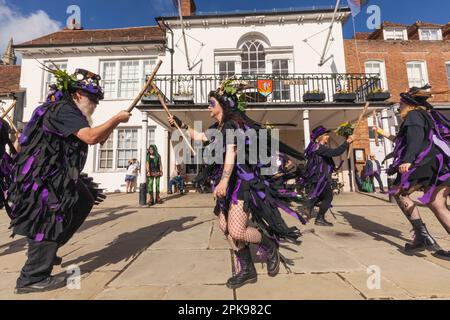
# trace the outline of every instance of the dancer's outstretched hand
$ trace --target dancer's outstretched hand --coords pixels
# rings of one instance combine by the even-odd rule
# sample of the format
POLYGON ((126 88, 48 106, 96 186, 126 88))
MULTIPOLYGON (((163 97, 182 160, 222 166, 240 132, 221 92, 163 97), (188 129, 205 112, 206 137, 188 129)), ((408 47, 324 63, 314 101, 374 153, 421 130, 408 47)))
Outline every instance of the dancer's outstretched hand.
POLYGON ((405 164, 401 164, 399 167, 399 170, 401 174, 407 173, 409 170, 411 166, 411 163, 403 163, 405 164))
POLYGON ((225 182, 221 181, 217 186, 214 191, 214 197, 215 199, 220 198, 226 197, 227 184, 225 182))

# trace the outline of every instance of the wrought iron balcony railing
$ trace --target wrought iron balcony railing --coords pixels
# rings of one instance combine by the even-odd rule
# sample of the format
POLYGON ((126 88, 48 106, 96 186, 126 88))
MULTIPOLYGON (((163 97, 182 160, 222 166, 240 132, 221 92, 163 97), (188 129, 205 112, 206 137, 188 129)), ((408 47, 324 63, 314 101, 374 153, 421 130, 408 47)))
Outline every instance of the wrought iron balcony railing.
MULTIPOLYGON (((335 102, 335 94, 344 92, 351 93, 355 98, 355 102, 362 102, 366 100, 366 95, 376 89, 381 89, 381 80, 377 74, 258 74, 250 75, 238 74, 234 76, 238 79, 246 81, 255 88, 247 91, 248 99, 250 103, 277 104, 295 104, 309 102, 304 99, 305 93, 322 93, 323 102, 335 102), (268 80, 266 86, 272 86, 272 93, 266 96, 258 92, 258 80, 268 80)), ((175 74, 172 79, 170 75, 158 75, 154 81, 166 97, 168 101, 174 103, 181 102, 193 104, 208 104, 208 96, 209 92, 216 89, 225 78, 224 76, 213 74, 175 74)), ((264 85, 264 82, 259 84, 264 85)))

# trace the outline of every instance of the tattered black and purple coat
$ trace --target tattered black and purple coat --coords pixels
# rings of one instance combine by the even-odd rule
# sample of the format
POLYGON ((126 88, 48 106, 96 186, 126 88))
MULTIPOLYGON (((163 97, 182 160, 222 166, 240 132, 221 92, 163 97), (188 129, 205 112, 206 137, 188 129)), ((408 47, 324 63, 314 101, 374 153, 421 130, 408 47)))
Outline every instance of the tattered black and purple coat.
POLYGON ((311 205, 316 203, 327 186, 331 188, 332 182, 332 176, 333 172, 338 171, 342 165, 343 161, 336 167, 333 157, 338 156, 344 153, 348 147, 348 143, 346 141, 336 149, 331 149, 321 144, 314 141, 311 141, 304 153, 307 160, 306 167, 303 175, 298 180, 298 184, 302 186, 306 191, 311 205))
POLYGON ((388 193, 395 194, 403 192, 408 193, 412 191, 420 189, 424 191, 424 195, 419 199, 422 203, 427 204, 431 201, 432 196, 437 187, 442 186, 450 186, 450 122, 443 114, 433 109, 428 111, 422 110, 416 110, 410 111, 401 126, 398 134, 395 140, 395 146, 393 154, 393 162, 388 171, 388 175, 397 175, 394 185, 388 193), (410 170, 404 174, 399 174, 399 166, 404 163, 411 163, 410 170))
MULTIPOLYGON (((250 160, 249 148, 250 144, 255 144, 259 146, 259 134, 257 134, 257 141, 251 141, 248 137, 245 142, 245 163, 236 162, 228 184, 227 193, 225 198, 217 199, 214 213, 218 216, 222 211, 227 218, 231 203, 236 204, 241 200, 244 205, 244 211, 251 214, 251 219, 260 229, 278 240, 299 243, 300 231, 295 227, 288 227, 280 212, 279 208, 299 220, 304 224, 307 222, 305 215, 296 208, 294 209, 292 205, 295 201, 297 205, 301 198, 296 192, 285 189, 283 185, 272 180, 272 176, 261 175, 261 170, 264 166, 258 162, 255 164, 250 160)), ((245 131, 253 128, 257 133, 262 127, 243 114, 241 116, 244 124, 240 124, 233 120, 227 120, 220 129, 224 138, 223 140, 224 160, 226 149, 226 130, 239 130, 245 131)), ((213 164, 208 167, 205 174, 204 179, 212 180, 214 187, 218 185, 222 176, 224 164, 213 164)), ((281 153, 287 154, 299 160, 304 160, 303 156, 280 141, 279 144, 281 153)), ((214 149, 214 144, 220 142, 212 140, 209 147, 214 149)), ((218 122, 210 128, 218 129, 218 122)))
POLYGON ((0 119, 0 200, 2 207, 4 206, 8 215, 10 215, 11 211, 6 201, 7 191, 10 185, 12 180, 11 175, 13 164, 13 158, 16 153, 15 149, 9 137, 10 132, 10 128, 8 124, 4 119, 0 119), (9 146, 10 154, 6 150, 9 146))
POLYGON ((74 214, 73 209, 78 202, 89 203, 89 209, 104 198, 97 186, 92 179, 81 173, 86 162, 88 146, 74 135, 66 136, 56 128, 61 128, 60 114, 64 108, 74 108, 73 112, 81 112, 78 108, 63 98, 61 93, 57 92, 54 96, 35 110, 20 139, 21 150, 17 156, 12 171, 13 180, 8 192, 8 203, 11 208, 11 226, 13 233, 29 237, 37 241, 49 240, 57 241, 65 229, 71 222, 74 214), (81 190, 90 192, 78 192, 81 190), (78 194, 83 194, 82 198, 78 194))

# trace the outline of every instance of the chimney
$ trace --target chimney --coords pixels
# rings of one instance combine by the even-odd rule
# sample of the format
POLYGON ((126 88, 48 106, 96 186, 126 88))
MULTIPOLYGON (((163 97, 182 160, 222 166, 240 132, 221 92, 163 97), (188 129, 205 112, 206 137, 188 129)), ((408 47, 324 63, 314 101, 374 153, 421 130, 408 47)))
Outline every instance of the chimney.
POLYGON ((196 13, 196 7, 195 0, 181 0, 181 12, 183 17, 186 16, 194 16, 196 13))
POLYGON ((17 58, 14 51, 13 44, 13 38, 10 38, 10 39, 3 55, 1 60, 4 65, 15 65, 17 61, 17 58))

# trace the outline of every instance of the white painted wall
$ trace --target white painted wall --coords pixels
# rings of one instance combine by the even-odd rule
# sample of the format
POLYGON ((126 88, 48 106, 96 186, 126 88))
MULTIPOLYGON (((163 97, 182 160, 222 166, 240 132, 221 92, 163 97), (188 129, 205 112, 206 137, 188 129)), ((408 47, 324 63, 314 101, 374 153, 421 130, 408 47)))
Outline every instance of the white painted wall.
MULTIPOLYGON (((290 72, 301 73, 318 73, 345 72, 345 63, 342 26, 340 22, 336 23, 333 29, 331 46, 327 56, 335 56, 322 67, 318 66, 327 35, 327 30, 330 22, 322 23, 304 22, 306 23, 287 23, 279 25, 254 25, 234 26, 192 27, 186 29, 189 57, 194 62, 204 60, 190 72, 187 67, 182 36, 181 28, 172 25, 176 47, 174 67, 176 73, 214 73, 216 68, 215 49, 238 49, 238 43, 240 39, 251 34, 264 35, 269 42, 267 49, 271 47, 278 47, 293 46, 292 54, 281 54, 283 58, 287 56, 290 60, 290 72), (303 40, 323 30, 323 32, 305 42, 303 40), (204 44, 201 51, 199 42, 204 44), (336 69, 331 68, 334 61, 336 69), (199 51, 200 55, 195 59, 199 51)), ((266 55, 266 72, 271 72, 271 59, 281 58, 277 53, 266 55)), ((170 32, 167 37, 170 41, 170 32)))

